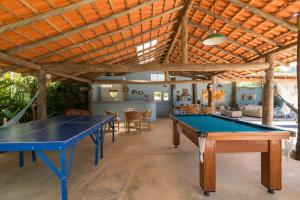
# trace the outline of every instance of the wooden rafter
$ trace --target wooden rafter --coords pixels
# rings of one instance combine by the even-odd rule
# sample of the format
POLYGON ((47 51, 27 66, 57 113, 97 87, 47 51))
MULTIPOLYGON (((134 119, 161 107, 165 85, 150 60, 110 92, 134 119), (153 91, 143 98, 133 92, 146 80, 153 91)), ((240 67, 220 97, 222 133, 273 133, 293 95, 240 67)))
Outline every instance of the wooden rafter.
POLYGON ((257 39, 261 40, 274 46, 282 46, 282 45, 268 38, 263 35, 256 32, 247 28, 240 24, 234 21, 231 21, 231 20, 217 14, 200 6, 196 5, 194 5, 194 8, 198 10, 198 11, 203 13, 207 15, 214 16, 215 16, 215 18, 225 22, 226 23, 231 25, 234 27, 239 29, 247 34, 251 35, 252 36, 257 39))
POLYGON ((31 43, 9 50, 5 53, 10 54, 15 54, 18 52, 37 47, 45 44, 51 42, 53 42, 71 35, 82 32, 84 30, 92 28, 96 26, 101 25, 111 20, 130 13, 140 9, 146 6, 148 6, 161 0, 151 0, 142 3, 130 8, 115 14, 113 14, 107 17, 105 17, 94 22, 88 24, 59 34, 52 37, 50 37, 31 43))
MULTIPOLYGON (((137 43, 134 45, 126 47, 111 53, 98 56, 97 56, 93 58, 88 58, 88 59, 84 61, 87 62, 93 62, 106 57, 109 56, 132 49, 132 48, 136 48, 136 47, 152 40, 157 39, 159 41, 160 38, 164 37, 164 35, 160 35, 162 36, 159 36, 155 38, 151 38, 148 40, 143 42, 137 43)), ((172 31, 165 33, 165 35, 168 35, 173 33, 175 31, 172 31)), ((167 41, 171 40, 169 39, 165 40, 167 41)))
MULTIPOLYGON (((242 57, 227 50, 219 47, 217 46, 215 46, 211 49, 215 49, 219 51, 220 52, 222 52, 226 54, 226 56, 229 55, 232 57, 239 59, 240 61, 244 61, 246 60, 242 57)), ((194 35, 191 35, 191 38, 197 41, 198 41, 202 42, 201 38, 198 37, 194 35)))
POLYGON ((7 62, 16 64, 21 66, 25 66, 31 69, 41 71, 45 70, 48 73, 58 76, 83 82, 90 83, 90 81, 89 80, 73 76, 64 72, 59 72, 55 70, 49 69, 44 69, 39 65, 23 60, 22 59, 10 56, 4 53, 0 53, 0 60, 7 62))
POLYGON ((240 8, 245 9, 246 9, 259 16, 261 16, 266 19, 270 21, 279 25, 283 26, 292 31, 297 32, 297 27, 294 25, 290 23, 285 20, 279 18, 275 16, 263 11, 263 10, 250 5, 243 2, 239 0, 226 0, 229 2, 238 5, 240 8))
MULTIPOLYGON (((233 39, 227 38, 227 42, 228 42, 236 46, 244 49, 255 54, 260 54, 260 52, 253 48, 249 47, 248 46, 233 39)), ((211 33, 209 34, 213 33, 213 30, 212 30, 207 27, 196 23, 190 20, 189 23, 191 25, 198 28, 202 29, 206 32, 211 33)))
POLYGON ((181 31, 181 27, 183 18, 184 17, 186 16, 193 5, 193 4, 195 0, 188 0, 180 17, 180 21, 178 22, 178 26, 176 30, 175 34, 171 43, 169 46, 169 48, 165 56, 164 60, 169 57, 171 53, 176 42, 176 40, 179 35, 181 31))
POLYGON ((165 64, 155 64, 133 65, 124 65, 94 64, 81 64, 59 63, 54 63, 50 64, 44 65, 44 69, 50 69, 60 71, 66 71, 74 73, 83 71, 90 72, 113 72, 117 73, 124 72, 130 72, 153 71, 161 71, 162 68, 165 71, 176 71, 180 72, 189 71, 202 72, 225 71, 234 70, 236 71, 252 69, 257 69, 261 70, 265 69, 269 67, 269 63, 252 63, 230 64, 205 64, 201 65, 197 64, 175 64, 173 63, 169 64, 163 63, 165 64))
POLYGON ((123 44, 137 39, 144 36, 152 33, 153 32, 157 31, 161 29, 167 28, 167 27, 172 25, 177 21, 173 21, 171 22, 153 29, 148 30, 150 31, 143 32, 137 35, 135 35, 132 37, 127 38, 124 40, 118 41, 120 42, 115 42, 113 46, 110 45, 96 49, 91 50, 73 57, 68 59, 66 62, 77 59, 80 59, 90 54, 92 54, 96 52, 99 52, 108 50, 123 44))
POLYGON ((129 30, 133 28, 141 25, 150 21, 163 17, 179 10, 184 6, 182 5, 183 6, 178 6, 172 9, 166 11, 161 14, 151 17, 143 19, 143 21, 140 21, 136 23, 131 24, 130 26, 126 26, 115 31, 110 32, 106 34, 102 34, 93 38, 89 40, 85 40, 85 41, 70 45, 62 48, 37 57, 33 59, 34 62, 39 61, 44 59, 61 53, 72 49, 78 47, 95 42, 108 37, 118 34, 122 33, 124 31, 129 30))

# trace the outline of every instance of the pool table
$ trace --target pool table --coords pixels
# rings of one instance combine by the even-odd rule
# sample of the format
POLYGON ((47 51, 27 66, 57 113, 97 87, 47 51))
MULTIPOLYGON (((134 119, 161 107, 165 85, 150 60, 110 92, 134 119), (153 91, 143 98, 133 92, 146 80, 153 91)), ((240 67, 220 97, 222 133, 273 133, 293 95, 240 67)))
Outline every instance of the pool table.
POLYGON ((261 152, 261 183, 267 188, 269 193, 274 193, 274 190, 280 190, 282 185, 281 181, 282 177, 281 161, 282 155, 282 139, 288 139, 293 136, 295 133, 269 126, 255 124, 239 120, 212 115, 172 115, 168 116, 173 120, 173 144, 176 148, 180 143, 180 134, 183 134, 199 147, 199 163, 200 185, 203 190, 205 195, 208 196, 210 192, 216 192, 216 153, 243 152, 261 152))

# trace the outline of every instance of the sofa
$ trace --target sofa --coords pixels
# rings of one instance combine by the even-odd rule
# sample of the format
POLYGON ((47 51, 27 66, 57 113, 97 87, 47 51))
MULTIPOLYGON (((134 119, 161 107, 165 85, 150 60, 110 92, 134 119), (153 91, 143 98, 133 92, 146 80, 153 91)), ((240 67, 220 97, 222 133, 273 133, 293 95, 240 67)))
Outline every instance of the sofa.
POLYGON ((245 105, 247 106, 242 106, 238 109, 242 110, 242 115, 245 116, 257 117, 261 118, 262 116, 262 106, 256 105, 245 105))

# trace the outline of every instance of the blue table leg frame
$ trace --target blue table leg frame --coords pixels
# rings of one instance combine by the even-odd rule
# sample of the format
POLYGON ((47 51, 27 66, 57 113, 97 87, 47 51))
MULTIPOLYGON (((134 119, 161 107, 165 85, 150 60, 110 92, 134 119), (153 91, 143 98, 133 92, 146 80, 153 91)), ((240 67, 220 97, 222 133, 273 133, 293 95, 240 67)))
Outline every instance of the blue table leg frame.
MULTIPOLYGON (((19 151, 19 167, 24 167, 24 151, 19 151)), ((32 151, 32 161, 34 161, 35 163, 36 159, 36 152, 34 151, 32 151)))
MULTIPOLYGON (((32 151, 32 158, 34 162, 36 159, 36 153, 44 162, 53 172, 59 179, 61 184, 61 196, 62 200, 67 200, 68 198, 68 179, 70 176, 72 166, 75 155, 75 152, 78 142, 77 142, 73 144, 68 148, 60 150, 59 149, 60 155, 60 169, 46 156, 42 150, 32 151), (67 158, 67 152, 70 147, 71 149, 71 151, 69 161, 67 158)), ((91 138, 95 144, 95 165, 98 165, 99 153, 100 150, 100 158, 103 159, 103 150, 105 134, 104 128, 104 124, 102 124, 91 134, 90 135, 91 138)), ((19 151, 19 162, 20 166, 24 166, 24 151, 19 151)), ((112 140, 114 143, 115 139, 115 134, 114 121, 112 121, 113 126, 112 131, 112 140)))
POLYGON ((45 163, 54 173, 59 179, 61 184, 61 194, 62 200, 67 200, 68 198, 68 179, 70 175, 73 161, 74 159, 77 143, 71 146, 71 151, 70 158, 71 159, 67 160, 67 151, 68 149, 61 150, 60 153, 60 171, 54 164, 44 153, 43 151, 36 151, 37 153, 42 159, 45 163))

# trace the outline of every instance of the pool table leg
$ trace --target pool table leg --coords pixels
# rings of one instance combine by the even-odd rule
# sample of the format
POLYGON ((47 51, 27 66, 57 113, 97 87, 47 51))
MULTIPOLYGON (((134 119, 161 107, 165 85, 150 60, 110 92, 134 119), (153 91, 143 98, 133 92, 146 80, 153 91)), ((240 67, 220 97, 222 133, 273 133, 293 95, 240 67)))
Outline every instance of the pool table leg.
POLYGON ((282 184, 282 144, 281 140, 269 140, 268 145, 268 152, 262 152, 261 155, 261 182, 264 186, 268 188, 268 192, 270 193, 274 193, 274 190, 281 190, 282 184))
POLYGON ((216 188, 216 141, 214 140, 206 140, 205 147, 204 156, 204 160, 202 164, 199 160, 200 170, 200 185, 203 190, 205 195, 208 196, 209 196, 209 192, 215 192, 216 188))
POLYGON ((176 149, 179 144, 180 146, 180 134, 178 132, 176 123, 174 121, 173 126, 173 144, 176 149))

